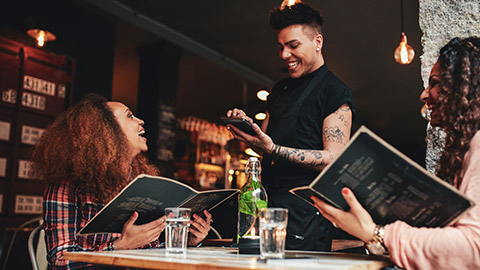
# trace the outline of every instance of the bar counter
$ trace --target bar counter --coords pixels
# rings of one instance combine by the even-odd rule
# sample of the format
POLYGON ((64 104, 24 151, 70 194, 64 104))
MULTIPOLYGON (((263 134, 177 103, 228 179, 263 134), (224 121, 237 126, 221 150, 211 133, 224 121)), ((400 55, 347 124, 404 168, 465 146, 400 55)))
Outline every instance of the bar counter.
POLYGON ((201 247, 199 248, 188 248, 186 256, 171 255, 167 255, 164 249, 134 250, 105 251, 91 252, 66 252, 64 256, 68 260, 87 262, 99 265, 148 269, 159 269, 170 270, 177 269, 200 270, 227 270, 250 269, 278 270, 305 269, 336 269, 367 270, 380 269, 384 267, 393 265, 387 258, 356 254, 352 254, 328 252, 320 252, 286 251, 286 259, 276 260, 263 260, 257 255, 238 254, 237 248, 213 247, 201 247))

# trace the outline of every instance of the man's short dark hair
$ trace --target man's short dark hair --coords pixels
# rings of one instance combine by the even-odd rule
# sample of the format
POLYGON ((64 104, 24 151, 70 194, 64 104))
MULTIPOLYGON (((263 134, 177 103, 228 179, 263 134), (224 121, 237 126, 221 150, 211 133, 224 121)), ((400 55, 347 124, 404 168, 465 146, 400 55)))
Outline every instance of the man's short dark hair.
POLYGON ((318 11, 309 5, 304 3, 298 3, 291 6, 286 6, 284 7, 278 6, 274 8, 270 11, 270 15, 269 20, 271 27, 275 30, 280 30, 292 25, 298 24, 303 25, 307 25, 311 27, 316 30, 320 34, 322 34, 323 19, 319 11, 318 11))

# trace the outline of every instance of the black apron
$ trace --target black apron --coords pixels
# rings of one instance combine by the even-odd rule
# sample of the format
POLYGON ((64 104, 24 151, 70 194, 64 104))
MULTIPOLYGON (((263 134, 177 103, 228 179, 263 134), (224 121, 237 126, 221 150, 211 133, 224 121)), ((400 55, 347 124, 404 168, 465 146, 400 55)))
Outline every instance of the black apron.
MULTIPOLYGON (((317 209, 289 192, 291 188, 302 185, 308 185, 314 178, 310 178, 299 181, 279 182, 274 179, 265 179, 264 183, 268 196, 268 206, 287 208, 289 212, 287 231, 286 249, 293 250, 307 250, 330 251, 331 247, 333 227, 331 223, 320 214, 317 209)), ((322 74, 318 74, 310 81, 305 89, 292 107, 285 104, 281 106, 282 110, 275 110, 275 122, 267 126, 267 134, 272 138, 274 142, 284 146, 298 148, 298 144, 296 130, 296 125, 302 105, 305 100, 312 92, 314 88, 319 86, 318 84, 325 76, 328 72, 322 72, 322 74)), ((291 166, 293 170, 305 170, 297 165, 284 163, 279 166, 291 166)), ((270 162, 268 158, 264 161, 270 162)))

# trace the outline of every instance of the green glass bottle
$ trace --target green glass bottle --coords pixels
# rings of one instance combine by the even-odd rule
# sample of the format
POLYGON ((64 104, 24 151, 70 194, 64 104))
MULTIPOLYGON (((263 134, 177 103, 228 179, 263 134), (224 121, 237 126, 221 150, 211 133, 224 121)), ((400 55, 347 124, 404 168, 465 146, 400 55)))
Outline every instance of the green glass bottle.
POLYGON ((259 209, 266 208, 267 206, 267 194, 260 181, 260 174, 261 170, 260 165, 260 161, 255 157, 250 157, 245 168, 245 172, 248 179, 240 191, 239 202, 238 231, 238 238, 246 236, 259 236, 259 223, 258 219, 259 209))

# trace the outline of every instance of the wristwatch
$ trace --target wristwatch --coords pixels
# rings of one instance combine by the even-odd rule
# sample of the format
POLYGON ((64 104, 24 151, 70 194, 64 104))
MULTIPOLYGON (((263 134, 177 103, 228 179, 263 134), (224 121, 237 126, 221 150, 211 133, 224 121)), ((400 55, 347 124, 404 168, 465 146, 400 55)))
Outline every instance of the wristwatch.
POLYGON ((374 232, 373 239, 367 242, 365 246, 369 253, 376 255, 384 255, 388 253, 386 248, 384 244, 384 226, 380 225, 376 225, 374 229, 374 232))

